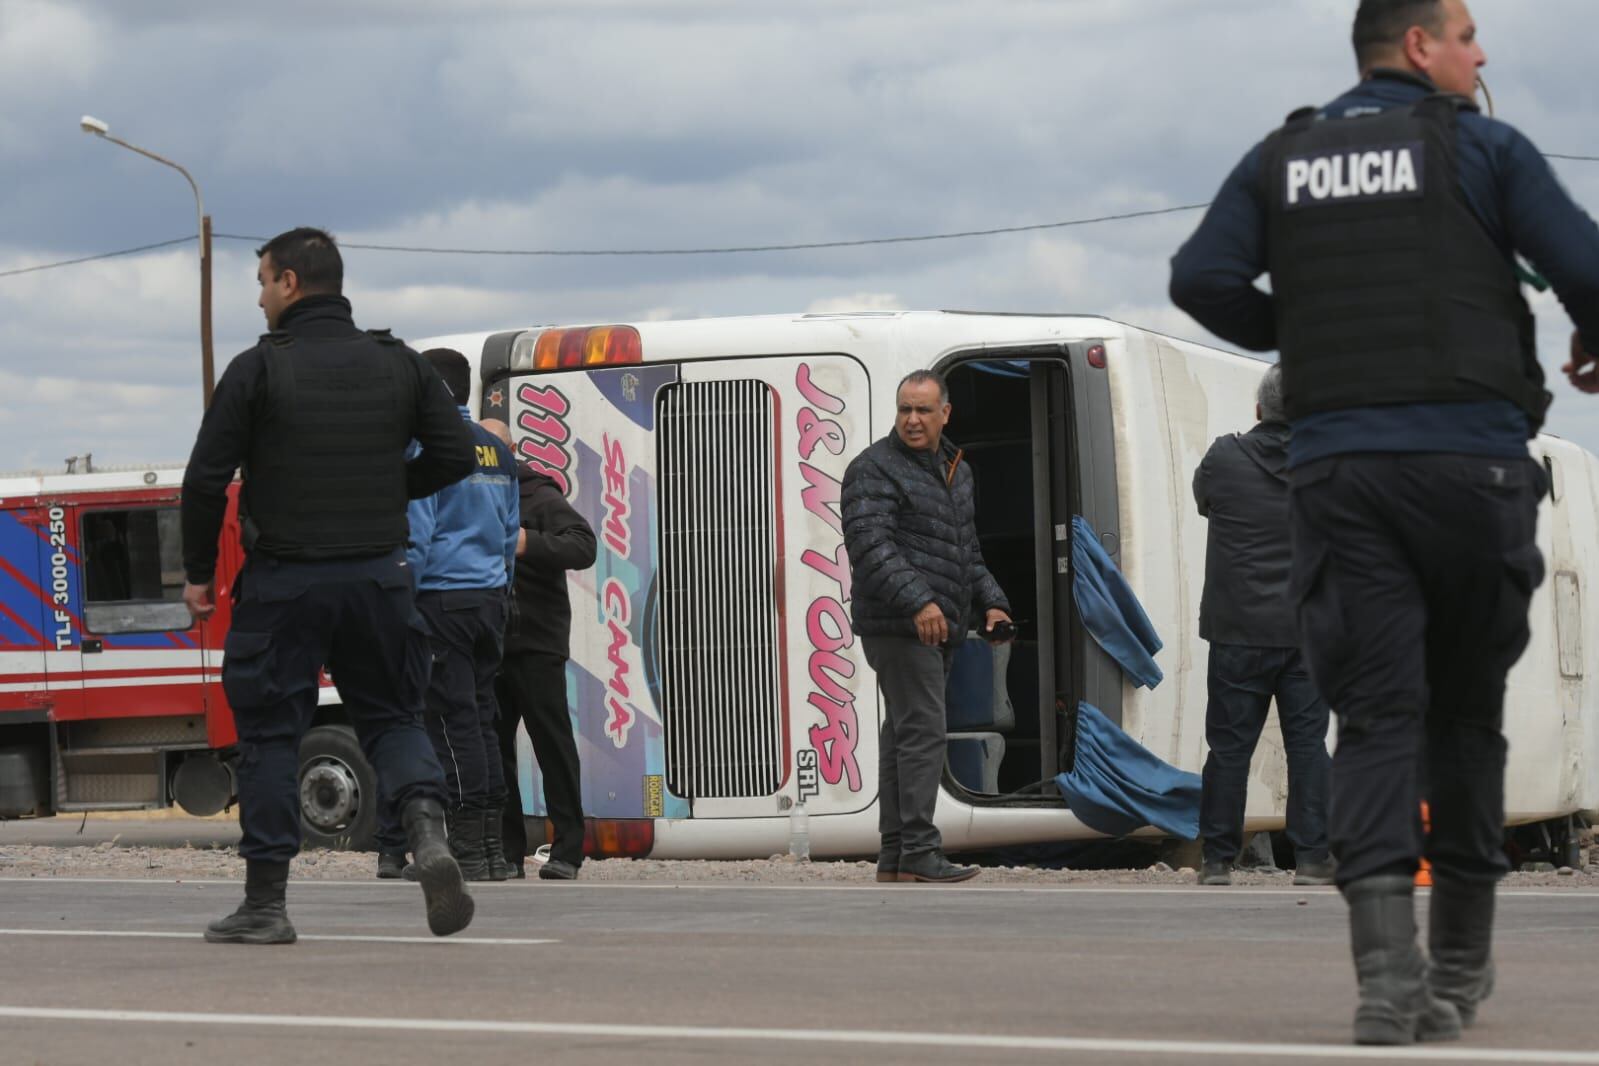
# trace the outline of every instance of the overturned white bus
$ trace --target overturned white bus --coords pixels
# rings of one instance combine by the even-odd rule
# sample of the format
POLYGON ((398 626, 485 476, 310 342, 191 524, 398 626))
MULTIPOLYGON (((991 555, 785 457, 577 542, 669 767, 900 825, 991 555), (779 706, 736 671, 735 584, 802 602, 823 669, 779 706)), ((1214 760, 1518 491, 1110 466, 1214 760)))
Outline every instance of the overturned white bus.
MULTIPOLYGON (((1191 473, 1215 436, 1249 426, 1261 362, 1095 317, 872 312, 540 328, 431 338, 416 347, 454 346, 479 364, 477 410, 510 423, 517 453, 557 480, 600 538, 598 565, 569 577, 574 619, 567 689, 583 762, 584 808, 593 821, 595 854, 756 858, 784 849, 792 804, 805 802, 813 853, 825 857, 875 852, 879 694, 849 623, 850 581, 838 510, 839 480, 852 456, 891 429, 897 381, 913 368, 935 368, 947 377, 954 411, 948 431, 975 470, 983 556, 1011 599, 1021 636, 1005 656, 976 641, 952 680, 950 762, 936 817, 950 851, 1094 837, 1067 807, 1052 779, 1071 763, 1073 714, 1080 700, 1096 707, 1166 762, 1197 773, 1205 758, 1206 648, 1196 632, 1207 532, 1189 494, 1191 473), (1082 628, 1070 591, 1073 517, 1084 517, 1132 586, 1164 641, 1157 688, 1134 688, 1082 628)), ((1511 749, 1506 805, 1510 824, 1550 821, 1558 834, 1599 805, 1599 707, 1587 674, 1586 628, 1599 616, 1592 531, 1599 527, 1599 458, 1545 435, 1531 445, 1552 476, 1538 531, 1549 577, 1532 604, 1532 644, 1511 676, 1505 716, 1511 749)), ((1282 827, 1287 769, 1273 719, 1250 770, 1249 829, 1282 827)), ((530 817, 542 815, 537 769, 524 739, 520 773, 530 817)))

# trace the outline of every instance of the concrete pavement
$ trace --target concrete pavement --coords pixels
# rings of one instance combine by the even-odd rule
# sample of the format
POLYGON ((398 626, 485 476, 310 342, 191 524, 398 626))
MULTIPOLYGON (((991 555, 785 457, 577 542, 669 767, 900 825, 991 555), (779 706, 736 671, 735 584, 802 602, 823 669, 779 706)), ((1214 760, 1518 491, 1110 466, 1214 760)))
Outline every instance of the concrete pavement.
MULTIPOLYGON (((7 1063, 230 1062, 499 1062, 763 1061, 1174 1063, 1186 1061, 1402 1061, 1398 1056, 1346 1046, 1354 992, 1341 902, 1331 890, 1106 888, 729 886, 519 882, 475 887, 479 917, 463 936, 440 941, 427 936, 416 886, 373 881, 292 884, 289 905, 303 942, 278 949, 206 945, 198 930, 238 902, 238 883, 32 879, 0 879, 0 1030, 7 1063)), ((1466 1042, 1405 1053, 1429 1061, 1599 1063, 1591 1014, 1599 957, 1599 892, 1512 891, 1501 896, 1499 990, 1466 1042)))

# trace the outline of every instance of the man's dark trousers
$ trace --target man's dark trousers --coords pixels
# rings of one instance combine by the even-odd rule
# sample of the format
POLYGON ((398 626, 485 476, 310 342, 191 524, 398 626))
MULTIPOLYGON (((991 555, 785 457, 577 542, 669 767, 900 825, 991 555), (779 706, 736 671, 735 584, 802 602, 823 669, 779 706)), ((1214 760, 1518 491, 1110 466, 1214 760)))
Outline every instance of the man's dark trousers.
POLYGON ((380 776, 399 811, 416 798, 445 799, 441 770, 421 721, 429 655, 425 627, 414 607, 410 574, 402 550, 377 558, 298 563, 251 557, 240 577, 231 628, 226 638, 223 683, 239 736, 238 789, 242 835, 239 853, 249 861, 284 862, 294 857, 302 843, 298 792, 299 745, 317 710, 321 668, 329 667, 366 758, 380 776))
POLYGON ((481 811, 504 804, 506 796, 495 723, 499 712, 493 683, 500 665, 507 611, 506 591, 502 588, 424 591, 417 595, 418 608, 431 629, 432 669, 426 701, 426 723, 444 771, 447 793, 452 805, 464 811, 481 811))
POLYGON ((504 813, 503 839, 508 860, 519 863, 527 854, 527 840, 516 760, 516 732, 519 721, 526 729, 541 773, 546 811, 555 831, 549 856, 578 868, 584 860, 584 817, 581 799, 580 762, 567 700, 566 658, 537 651, 507 655, 496 683, 501 713, 498 724, 499 748, 508 799, 504 813))
POLYGON ((1413 875, 1420 855, 1451 881, 1493 882, 1509 869, 1503 850, 1505 740, 1502 734, 1505 677, 1527 646, 1529 601, 1543 577, 1543 561, 1535 542, 1536 508, 1547 486, 1542 469, 1533 460, 1433 454, 1353 454, 1322 459, 1294 470, 1292 491, 1293 579, 1302 639, 1317 685, 1340 718, 1330 806, 1330 837, 1340 885, 1377 875, 1413 875), (1423 836, 1418 804, 1429 801, 1432 829, 1423 836))
POLYGON ((1299 650, 1292 648, 1271 648, 1212 643, 1209 654, 1206 731, 1209 754, 1204 766, 1200 823, 1205 862, 1233 863, 1241 851, 1249 765, 1275 696, 1288 767, 1287 833, 1299 862, 1320 862, 1328 855, 1326 814, 1330 760, 1326 747, 1330 711, 1313 684, 1299 650))
POLYGON ((861 636, 865 657, 875 672, 884 698, 885 712, 879 747, 879 823, 884 855, 891 858, 897 849, 903 863, 943 847, 941 837, 933 819, 947 754, 945 687, 953 660, 953 647, 924 645, 915 637, 861 636))

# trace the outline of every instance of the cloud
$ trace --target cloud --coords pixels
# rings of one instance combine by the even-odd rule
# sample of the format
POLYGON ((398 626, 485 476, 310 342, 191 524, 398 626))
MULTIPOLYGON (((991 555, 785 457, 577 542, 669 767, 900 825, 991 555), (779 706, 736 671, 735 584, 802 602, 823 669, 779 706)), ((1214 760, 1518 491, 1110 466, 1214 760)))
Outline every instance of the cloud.
MULTIPOLYGON (((9 166, 0 215, 0 269, 184 236, 194 231, 193 198, 178 174, 77 131, 78 115, 96 113, 127 138, 182 162, 196 174, 219 233, 263 237, 304 222, 331 227, 345 242, 514 249, 677 248, 878 238, 1030 224, 1205 201, 1245 149, 1296 106, 1329 98, 1353 79, 1346 35, 1352 0, 992 0, 888 0, 867 6, 851 0, 459 0, 285 0, 269 7, 192 0, 0 0, 0 151, 9 166)), ((1166 301, 1167 260, 1198 220, 1182 215, 999 237, 789 253, 620 258, 416 255, 348 249, 349 285, 360 322, 414 337, 537 324, 902 307, 1096 313, 1198 340, 1212 340, 1166 301)), ((7 387, 0 450, 11 456, 114 452, 132 460, 185 454, 198 418, 196 256, 192 246, 0 280, 4 372, 41 388, 7 387)), ((1592 137, 1585 36, 1592 0, 1478 0, 1473 4, 1492 63, 1487 72, 1499 109, 1549 150, 1599 154, 1592 137)), ((215 267, 217 369, 261 332, 249 241, 218 239, 215 267)), ((1599 449, 1599 405, 1560 384, 1552 428, 1599 449)), ((1551 371, 1562 358, 1563 311, 1540 300, 1540 353, 1551 371)), ((1579 200, 1599 202, 1599 166, 1557 165, 1579 200)))

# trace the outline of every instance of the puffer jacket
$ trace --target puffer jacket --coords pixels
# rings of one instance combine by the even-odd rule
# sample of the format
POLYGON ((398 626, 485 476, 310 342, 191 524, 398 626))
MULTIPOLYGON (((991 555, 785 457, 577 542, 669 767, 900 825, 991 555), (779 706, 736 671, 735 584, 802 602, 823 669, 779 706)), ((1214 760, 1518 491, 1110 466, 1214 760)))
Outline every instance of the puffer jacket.
POLYGON ((852 571, 851 613, 857 634, 915 636, 914 615, 930 601, 937 603, 948 621, 951 642, 961 641, 976 612, 994 608, 1009 610, 1007 598, 982 561, 976 534, 973 475, 950 440, 942 440, 937 455, 908 448, 893 431, 858 455, 847 468, 842 485, 841 500, 845 545, 852 571))

